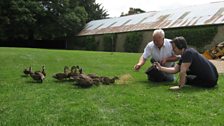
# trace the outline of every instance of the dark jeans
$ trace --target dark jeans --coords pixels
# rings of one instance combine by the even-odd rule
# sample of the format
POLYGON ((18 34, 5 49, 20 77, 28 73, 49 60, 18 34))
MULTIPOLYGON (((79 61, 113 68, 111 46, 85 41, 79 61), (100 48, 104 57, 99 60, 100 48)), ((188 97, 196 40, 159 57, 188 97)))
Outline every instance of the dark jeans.
MULTIPOLYGON (((171 81, 175 81, 174 80, 173 76, 169 75, 171 74, 167 74, 158 70, 155 66, 154 66, 153 65, 147 69, 145 73, 147 74, 148 80, 155 82, 165 82, 169 81, 167 82, 171 81)), ((155 59, 151 58, 150 62, 153 64, 155 61, 156 63, 155 59)))
POLYGON ((207 80, 207 81, 203 79, 198 78, 197 76, 191 75, 187 75, 186 80, 186 85, 190 85, 200 87, 211 88, 217 85, 217 83, 218 79, 214 81, 210 80, 211 81, 207 80))
POLYGON ((155 66, 151 66, 150 69, 149 67, 145 73, 147 74, 148 80, 156 82, 160 82, 173 81, 174 80, 173 76, 171 76, 167 74, 165 74, 165 73, 158 70, 155 66))

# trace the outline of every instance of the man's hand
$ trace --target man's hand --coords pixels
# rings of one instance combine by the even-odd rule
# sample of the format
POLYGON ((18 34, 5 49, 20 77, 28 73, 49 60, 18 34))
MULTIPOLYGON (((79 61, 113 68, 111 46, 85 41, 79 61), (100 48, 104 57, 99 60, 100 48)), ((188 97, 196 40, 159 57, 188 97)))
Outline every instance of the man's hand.
POLYGON ((167 61, 165 57, 164 60, 163 58, 160 63, 163 67, 167 61))
POLYGON ((141 68, 141 65, 137 64, 134 66, 134 70, 137 71, 141 68))
POLYGON ((161 70, 161 66, 160 63, 156 62, 154 62, 154 64, 159 71, 161 70))

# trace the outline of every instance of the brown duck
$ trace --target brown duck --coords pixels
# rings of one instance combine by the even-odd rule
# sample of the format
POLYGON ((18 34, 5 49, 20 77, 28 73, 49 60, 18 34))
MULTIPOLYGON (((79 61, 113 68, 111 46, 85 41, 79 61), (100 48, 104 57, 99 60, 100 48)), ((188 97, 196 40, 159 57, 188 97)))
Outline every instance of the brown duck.
POLYGON ((64 68, 64 73, 55 73, 57 74, 53 75, 53 79, 54 78, 58 80, 63 80, 68 78, 68 71, 69 69, 66 65, 64 68))
POLYGON ((45 66, 42 66, 42 71, 37 71, 33 72, 36 73, 34 74, 41 73, 46 77, 45 66))
POLYGON ((68 73, 68 76, 69 78, 75 76, 79 75, 77 71, 78 67, 77 69, 77 66, 72 66, 71 69, 70 73, 68 73))
POLYGON ((90 87, 94 85, 94 83, 93 79, 88 76, 84 74, 80 74, 76 79, 75 81, 77 82, 75 83, 78 87, 79 86, 83 88, 87 88, 90 87))
POLYGON ((74 72, 70 75, 69 79, 70 77, 70 80, 72 80, 76 81, 80 76, 81 75, 83 74, 82 70, 83 69, 78 66, 76 66, 74 70, 73 69, 74 72))
POLYGON ((30 75, 32 78, 34 80, 38 82, 42 83, 45 77, 41 72, 37 72, 37 73, 32 72, 32 69, 30 69, 30 75))
POLYGON ((31 68, 31 67, 24 69, 23 73, 27 76, 30 74, 31 68))
POLYGON ((115 81, 115 80, 119 79, 119 78, 115 76, 116 77, 111 78, 107 77, 101 77, 101 80, 102 84, 109 85, 109 84, 113 84, 115 81))
POLYGON ((92 78, 92 79, 97 78, 101 78, 95 74, 88 74, 86 75, 92 78))

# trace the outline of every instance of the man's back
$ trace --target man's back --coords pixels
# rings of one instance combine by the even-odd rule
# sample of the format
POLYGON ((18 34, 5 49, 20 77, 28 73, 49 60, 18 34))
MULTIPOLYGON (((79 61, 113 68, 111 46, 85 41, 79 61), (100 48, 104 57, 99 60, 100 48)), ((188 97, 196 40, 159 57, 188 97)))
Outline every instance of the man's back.
POLYGON ((187 48, 183 54, 181 58, 181 59, 183 63, 187 63, 190 62, 191 64, 189 68, 191 70, 187 72, 190 74, 195 75, 199 78, 203 79, 204 80, 213 81, 217 80, 218 76, 217 70, 215 66, 209 61, 195 50, 196 49, 191 48, 187 48))

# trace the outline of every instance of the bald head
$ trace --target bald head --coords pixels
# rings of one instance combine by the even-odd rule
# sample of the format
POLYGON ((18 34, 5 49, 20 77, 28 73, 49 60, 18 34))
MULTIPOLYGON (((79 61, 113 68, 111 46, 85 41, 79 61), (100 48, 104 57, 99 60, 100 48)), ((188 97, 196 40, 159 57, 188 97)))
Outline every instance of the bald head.
POLYGON ((164 42, 165 33, 164 32, 162 29, 156 29, 158 30, 154 30, 153 35, 153 41, 155 45, 159 48, 161 48, 163 46, 164 42))
POLYGON ((153 34, 153 38, 155 36, 159 36, 163 38, 165 38, 165 34, 163 30, 161 29, 157 29, 155 30, 154 30, 153 34))

